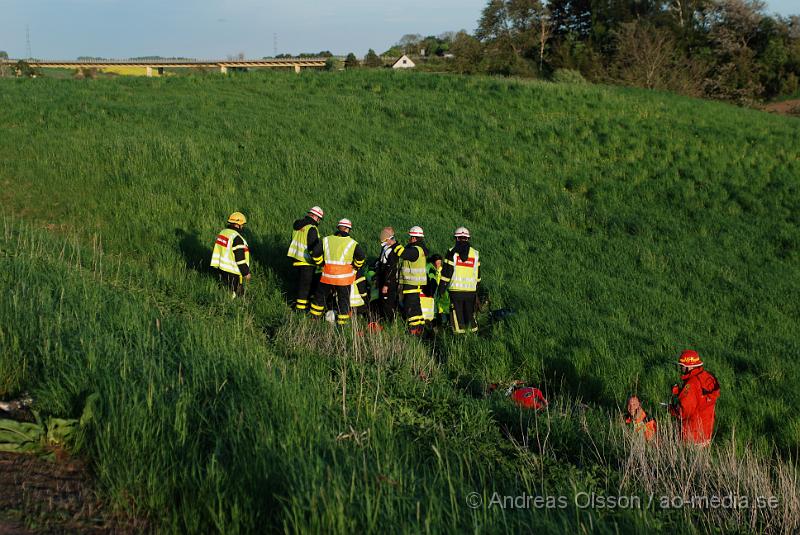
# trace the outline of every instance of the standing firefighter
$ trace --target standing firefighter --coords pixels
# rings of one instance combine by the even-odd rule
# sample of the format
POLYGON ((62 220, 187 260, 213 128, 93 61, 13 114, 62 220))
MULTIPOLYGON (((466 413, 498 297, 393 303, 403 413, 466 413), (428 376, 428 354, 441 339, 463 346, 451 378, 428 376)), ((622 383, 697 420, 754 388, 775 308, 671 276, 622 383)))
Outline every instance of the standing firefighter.
POLYGON ((227 227, 218 234, 215 241, 210 266, 218 270, 218 275, 223 285, 231 291, 234 298, 244 294, 244 280, 249 281, 251 277, 250 268, 250 255, 247 243, 242 236, 241 232, 247 221, 245 216, 239 212, 234 212, 228 218, 227 227))
POLYGON ((318 318, 323 314, 326 302, 331 294, 335 294, 337 305, 337 324, 345 325, 349 322, 350 302, 350 290, 356 278, 356 273, 364 264, 366 258, 363 249, 350 235, 352 224, 349 219, 341 219, 337 225, 337 231, 332 235, 325 237, 314 246, 311 254, 314 262, 318 265, 323 265, 322 275, 310 311, 313 316, 318 318))
POLYGON ((455 230, 454 235, 456 242, 453 248, 447 252, 443 265, 437 295, 442 296, 445 290, 449 290, 449 296, 451 308, 451 322, 455 333, 464 333, 468 331, 477 332, 478 328, 474 317, 477 303, 477 293, 480 282, 480 267, 479 252, 470 245, 470 231, 464 227, 460 227, 455 230))
POLYGON ((397 283, 398 274, 397 257, 391 253, 396 243, 393 227, 386 227, 380 232, 381 250, 380 255, 375 265, 375 285, 379 293, 380 311, 381 317, 386 320, 390 320, 394 318, 397 306, 397 283))
POLYGON ((428 250, 424 242, 424 230, 418 226, 414 226, 409 231, 409 242, 405 247, 399 244, 394 245, 393 254, 398 258, 400 269, 399 279, 403 310, 407 325, 410 333, 418 336, 423 333, 425 321, 421 304, 421 293, 427 281, 426 270, 426 261, 428 250))
POLYGON ((314 265, 310 252, 319 241, 318 226, 324 215, 323 210, 317 205, 308 210, 306 216, 294 222, 291 242, 287 254, 289 258, 293 260, 293 268, 296 274, 296 290, 295 309, 304 313, 308 308, 316 266, 314 265))
POLYGON ((692 442, 701 446, 709 446, 712 437, 715 418, 715 406, 720 393, 720 386, 716 378, 710 373, 704 370, 702 361, 698 353, 693 350, 685 350, 681 355, 678 362, 681 372, 682 385, 674 385, 672 389, 673 400, 669 408, 670 414, 679 421, 683 439, 688 442, 692 442))

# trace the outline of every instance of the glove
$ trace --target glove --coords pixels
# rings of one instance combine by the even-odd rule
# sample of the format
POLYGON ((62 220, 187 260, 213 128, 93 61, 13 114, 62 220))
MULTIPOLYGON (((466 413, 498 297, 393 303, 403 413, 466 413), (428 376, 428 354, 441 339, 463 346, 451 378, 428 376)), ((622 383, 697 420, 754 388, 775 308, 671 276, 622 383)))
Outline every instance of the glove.
POLYGON ((675 396, 679 395, 680 391, 679 385, 675 384, 674 386, 673 384, 671 391, 673 396, 675 396))

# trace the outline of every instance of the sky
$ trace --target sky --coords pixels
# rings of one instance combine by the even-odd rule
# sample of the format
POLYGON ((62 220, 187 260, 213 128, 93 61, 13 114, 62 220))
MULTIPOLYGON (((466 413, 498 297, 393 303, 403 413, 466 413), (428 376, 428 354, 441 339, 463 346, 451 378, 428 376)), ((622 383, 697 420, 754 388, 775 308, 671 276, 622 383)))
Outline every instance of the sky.
MULTIPOLYGON (((115 58, 157 55, 167 57, 177 56, 204 59, 223 58, 243 52, 247 58, 259 58, 274 54, 274 37, 277 36, 277 52, 294 54, 329 50, 336 54, 354 52, 361 57, 371 48, 380 54, 406 34, 436 35, 446 31, 474 30, 487 0, 113 0, 0 0, 0 49, 8 52, 11 57, 27 57, 26 26, 30 31, 31 56, 49 59, 71 59, 80 56, 96 56, 115 58)), ((767 0, 768 12, 785 15, 800 14, 799 0, 767 0)))

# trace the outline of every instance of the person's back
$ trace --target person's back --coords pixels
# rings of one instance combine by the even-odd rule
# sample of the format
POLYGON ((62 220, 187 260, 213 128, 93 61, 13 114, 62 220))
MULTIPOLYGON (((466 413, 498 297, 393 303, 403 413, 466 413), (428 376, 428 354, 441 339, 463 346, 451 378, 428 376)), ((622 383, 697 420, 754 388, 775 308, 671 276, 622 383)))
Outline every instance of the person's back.
POLYGON ((681 355, 678 363, 681 367, 681 378, 684 384, 673 386, 673 401, 670 406, 670 413, 679 420, 683 439, 701 445, 708 445, 712 439, 715 416, 715 406, 720 393, 720 386, 716 378, 710 373, 706 371, 698 353, 692 350, 686 350, 681 355))
POLYGON ((685 438, 699 444, 706 443, 711 439, 713 432, 716 402, 719 395, 719 385, 716 378, 710 373, 701 368, 691 372, 686 380, 683 389, 694 400, 686 405, 693 408, 686 411, 685 418, 683 422, 683 434, 685 438))

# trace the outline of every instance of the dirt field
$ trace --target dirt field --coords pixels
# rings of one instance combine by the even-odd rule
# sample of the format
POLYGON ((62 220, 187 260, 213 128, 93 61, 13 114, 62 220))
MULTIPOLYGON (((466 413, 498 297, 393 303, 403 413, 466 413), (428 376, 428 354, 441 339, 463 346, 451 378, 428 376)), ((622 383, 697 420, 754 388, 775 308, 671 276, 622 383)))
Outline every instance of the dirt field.
POLYGON ((800 99, 794 99, 785 101, 772 103, 764 106, 764 110, 771 112, 785 115, 800 116, 800 99))
POLYGON ((112 517, 96 497, 88 470, 81 461, 71 458, 51 462, 32 455, 0 453, 0 535, 12 535, 74 533, 95 534, 118 533, 134 533, 143 531, 143 526, 112 517))

